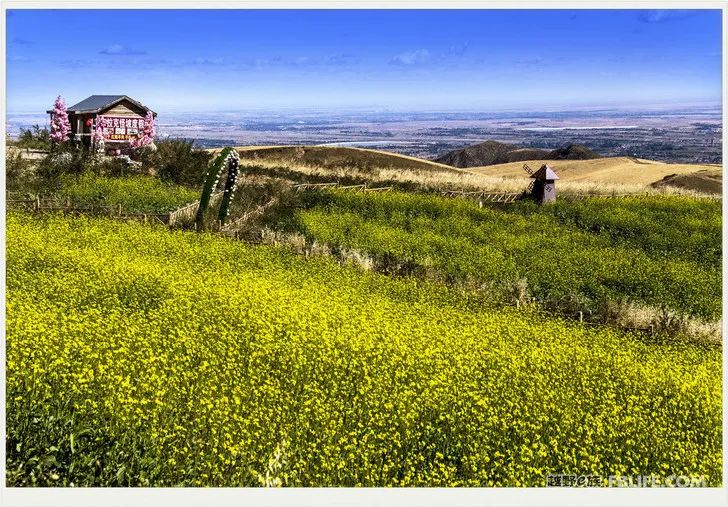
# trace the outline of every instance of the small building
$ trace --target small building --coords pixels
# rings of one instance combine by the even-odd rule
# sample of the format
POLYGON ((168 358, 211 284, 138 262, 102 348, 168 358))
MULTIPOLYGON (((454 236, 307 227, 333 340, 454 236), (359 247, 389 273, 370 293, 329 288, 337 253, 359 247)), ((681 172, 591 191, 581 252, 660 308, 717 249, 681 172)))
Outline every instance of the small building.
POLYGON ((555 180, 559 179, 558 175, 554 172, 552 168, 546 164, 543 164, 540 169, 535 172, 529 177, 535 180, 534 181, 532 192, 532 195, 536 202, 541 203, 554 202, 556 198, 555 180))
MULTIPOLYGON (((156 117, 156 113, 141 103, 125 95, 93 95, 67 108, 68 117, 71 128, 71 138, 81 142, 90 147, 94 147, 92 136, 97 121, 101 119, 106 120, 106 126, 103 130, 104 143, 105 147, 115 149, 127 147, 132 139, 136 138, 143 130, 147 114, 151 111, 153 116, 156 117)), ((53 110, 48 110, 47 114, 52 114, 53 110)))

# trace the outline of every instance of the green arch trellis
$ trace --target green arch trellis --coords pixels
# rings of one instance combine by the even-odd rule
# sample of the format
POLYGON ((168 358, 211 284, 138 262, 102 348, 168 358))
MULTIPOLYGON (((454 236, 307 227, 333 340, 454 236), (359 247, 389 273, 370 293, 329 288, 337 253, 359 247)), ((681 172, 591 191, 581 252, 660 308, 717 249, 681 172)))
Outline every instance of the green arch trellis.
POLYGON ((227 168, 227 175, 224 187, 222 201, 218 213, 218 219, 221 224, 224 224, 229 212, 229 207, 235 192, 237 185, 237 180, 239 172, 239 156, 236 150, 231 147, 225 147, 214 160, 209 171, 206 173, 201 196, 195 220, 198 230, 201 230, 203 223, 203 217, 205 212, 209 206, 212 194, 218 183, 220 177, 224 169, 227 168))

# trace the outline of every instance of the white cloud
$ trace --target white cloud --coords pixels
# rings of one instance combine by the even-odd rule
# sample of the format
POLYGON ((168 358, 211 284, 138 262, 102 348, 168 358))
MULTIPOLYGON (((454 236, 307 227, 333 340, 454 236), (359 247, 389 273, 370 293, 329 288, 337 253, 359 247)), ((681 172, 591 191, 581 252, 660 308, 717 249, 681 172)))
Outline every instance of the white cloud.
POLYGON ((691 10, 669 9, 664 9, 662 10, 652 10, 640 11, 638 15, 639 20, 646 23, 659 23, 672 20, 688 18, 695 15, 700 11, 691 10))
POLYGON ((430 58, 430 52, 426 49, 419 49, 414 51, 402 53, 395 56, 389 62, 394 65, 404 65, 406 66, 422 64, 427 62, 430 58))
POLYGON ((144 51, 136 50, 132 49, 120 44, 114 44, 100 51, 100 54, 111 55, 141 55, 146 53, 144 51))

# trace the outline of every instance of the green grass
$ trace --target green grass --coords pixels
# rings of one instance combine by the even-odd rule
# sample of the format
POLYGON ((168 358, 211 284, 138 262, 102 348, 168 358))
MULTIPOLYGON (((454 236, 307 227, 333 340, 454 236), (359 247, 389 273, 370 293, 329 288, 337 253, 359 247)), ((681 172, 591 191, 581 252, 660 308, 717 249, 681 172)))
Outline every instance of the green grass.
POLYGON ((85 173, 79 176, 65 175, 60 178, 60 187, 55 194, 63 198, 70 198, 73 203, 83 205, 93 204, 116 207, 120 205, 125 211, 135 213, 162 213, 176 209, 199 198, 199 191, 182 186, 163 182, 154 177, 138 175, 123 177, 112 177, 95 175, 91 173, 85 173))
POLYGON ((552 206, 540 207, 532 203, 523 203, 511 210, 528 216, 533 213, 547 213, 558 219, 560 223, 575 226, 585 231, 608 236, 614 244, 636 247, 654 258, 675 259, 685 260, 720 269, 722 257, 721 240, 722 217, 720 200, 672 196, 653 196, 619 199, 590 199, 579 201, 559 201, 552 206))
POLYGON ((331 190, 310 199, 305 209, 297 210, 292 220, 281 220, 273 226, 305 233, 309 240, 366 252, 380 260, 414 266, 414 272, 435 271, 453 281, 469 281, 507 294, 524 279, 531 294, 554 305, 595 311, 607 301, 627 300, 644 305, 667 308, 706 319, 719 319, 721 314, 721 217, 720 202, 667 196, 613 200, 597 199, 585 202, 562 202, 554 206, 537 206, 531 203, 520 203, 504 209, 486 207, 481 209, 473 202, 430 195, 397 193, 371 194, 331 190))
MULTIPOLYGON (((306 260, 272 247, 251 246, 217 237, 100 219, 9 213, 7 219, 7 485, 138 486, 240 486, 257 485, 320 486, 543 486, 547 473, 618 475, 705 475, 709 486, 721 483, 721 350, 689 344, 651 344, 608 328, 584 327, 534 313, 488 307, 474 294, 411 278, 398 279, 342 267, 324 259, 306 260)), ((438 226, 439 201, 422 200, 410 212, 391 215, 403 227, 438 226)), ((369 221, 380 214, 386 202, 393 213, 410 200, 398 195, 372 200, 341 195, 369 221)), ((487 225, 489 214, 449 200, 457 210, 448 226, 470 228, 476 218, 487 225)), ((526 219, 506 215, 516 230, 533 235, 526 219)))

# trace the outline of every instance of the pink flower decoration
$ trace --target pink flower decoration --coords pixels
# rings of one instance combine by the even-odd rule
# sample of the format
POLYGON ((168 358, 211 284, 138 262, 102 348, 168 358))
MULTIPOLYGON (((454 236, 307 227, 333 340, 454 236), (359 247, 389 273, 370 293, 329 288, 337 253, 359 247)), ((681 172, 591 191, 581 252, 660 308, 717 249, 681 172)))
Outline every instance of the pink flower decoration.
POLYGON ((155 134, 155 130, 154 117, 150 110, 145 117, 143 131, 138 137, 131 140, 130 144, 132 148, 138 148, 143 147, 153 142, 155 134))
POLYGON ((59 144, 67 141, 71 130, 65 102, 59 95, 54 104, 54 108, 51 117, 51 131, 50 136, 52 141, 59 144))

